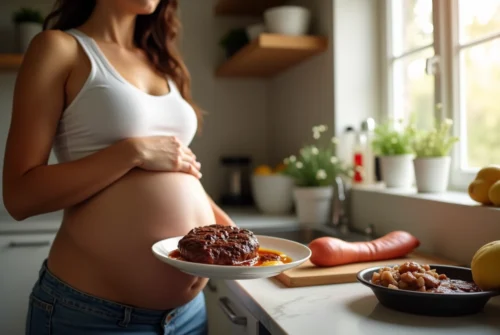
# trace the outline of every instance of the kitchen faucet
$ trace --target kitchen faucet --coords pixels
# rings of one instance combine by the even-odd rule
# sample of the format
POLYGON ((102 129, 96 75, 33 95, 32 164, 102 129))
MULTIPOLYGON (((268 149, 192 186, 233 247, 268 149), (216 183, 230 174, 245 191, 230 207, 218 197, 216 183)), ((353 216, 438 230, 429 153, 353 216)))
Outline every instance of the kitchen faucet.
POLYGON ((331 225, 335 228, 340 229, 342 233, 348 233, 351 229, 348 214, 347 202, 348 202, 345 182, 343 180, 340 176, 336 176, 334 180, 332 208, 331 209, 332 213, 332 218, 331 225))
MULTIPOLYGON (((349 205, 350 201, 349 192, 347 184, 340 176, 336 176, 334 180, 333 199, 331 209, 332 219, 330 224, 334 229, 338 229, 343 234, 348 234, 356 231, 353 226, 348 214, 350 210, 349 205)), ((370 225, 360 232, 371 239, 375 238, 375 228, 373 224, 368 224, 370 225)))

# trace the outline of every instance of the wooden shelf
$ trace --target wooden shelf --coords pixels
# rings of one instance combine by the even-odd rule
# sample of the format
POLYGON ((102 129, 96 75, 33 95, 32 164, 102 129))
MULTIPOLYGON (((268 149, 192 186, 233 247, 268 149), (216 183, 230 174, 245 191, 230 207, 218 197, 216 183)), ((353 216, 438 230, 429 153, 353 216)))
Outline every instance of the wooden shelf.
POLYGON ((218 16, 227 16, 231 15, 240 16, 260 16, 267 8, 283 5, 288 0, 218 0, 218 1, 215 7, 215 14, 218 16))
POLYGON ((328 41, 326 37, 310 36, 288 36, 272 34, 262 34, 259 38, 244 47, 219 67, 216 71, 216 77, 271 77, 313 56, 323 52, 328 48, 328 41))
POLYGON ((17 70, 20 66, 22 62, 23 58, 23 54, 0 54, 0 71, 8 71, 17 70))

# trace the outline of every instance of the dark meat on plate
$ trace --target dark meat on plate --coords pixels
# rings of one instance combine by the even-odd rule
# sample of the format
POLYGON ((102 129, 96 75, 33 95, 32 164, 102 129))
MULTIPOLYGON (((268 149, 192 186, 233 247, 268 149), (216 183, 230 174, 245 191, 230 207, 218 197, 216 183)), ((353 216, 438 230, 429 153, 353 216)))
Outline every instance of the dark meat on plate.
POLYGON ((193 229, 179 241, 178 246, 179 251, 182 257, 188 261, 200 263, 220 265, 237 265, 246 262, 256 260, 258 256, 259 243, 253 232, 238 227, 219 225, 211 225, 207 226, 199 227, 193 229))

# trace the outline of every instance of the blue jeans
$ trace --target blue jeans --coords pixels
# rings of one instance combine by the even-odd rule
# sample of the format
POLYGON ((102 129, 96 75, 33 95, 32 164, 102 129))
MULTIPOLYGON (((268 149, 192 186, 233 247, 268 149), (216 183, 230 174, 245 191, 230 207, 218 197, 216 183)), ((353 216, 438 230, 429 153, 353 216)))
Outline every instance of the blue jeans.
POLYGON ((86 294, 71 287, 54 276, 48 269, 45 261, 40 271, 38 280, 34 286, 30 297, 29 308, 26 325, 26 335, 113 335, 124 334, 147 335, 185 335, 207 335, 207 317, 204 296, 202 292, 187 304, 171 310, 162 311, 136 308, 86 294))

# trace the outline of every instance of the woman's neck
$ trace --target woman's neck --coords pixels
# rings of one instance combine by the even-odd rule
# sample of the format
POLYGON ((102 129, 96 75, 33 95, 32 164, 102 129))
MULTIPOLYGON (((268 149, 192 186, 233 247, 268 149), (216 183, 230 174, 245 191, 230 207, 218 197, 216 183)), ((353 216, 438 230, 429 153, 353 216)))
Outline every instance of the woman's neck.
POLYGON ((80 28, 83 30, 94 38, 107 43, 114 43, 126 48, 134 48, 134 35, 136 19, 137 15, 122 12, 118 8, 110 6, 110 2, 106 1, 98 1, 92 14, 85 24, 80 28))

